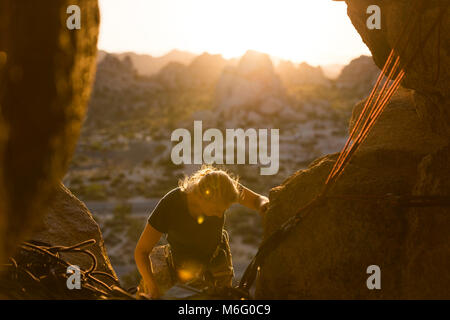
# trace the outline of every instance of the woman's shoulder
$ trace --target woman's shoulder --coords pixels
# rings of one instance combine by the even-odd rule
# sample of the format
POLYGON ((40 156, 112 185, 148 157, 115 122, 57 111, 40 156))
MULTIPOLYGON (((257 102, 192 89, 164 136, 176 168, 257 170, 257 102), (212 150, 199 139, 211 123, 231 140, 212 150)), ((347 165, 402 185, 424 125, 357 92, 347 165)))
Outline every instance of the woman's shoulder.
POLYGON ((177 187, 166 193, 166 194, 161 200, 161 202, 172 203, 176 203, 183 200, 183 193, 180 188, 181 187, 177 187))
POLYGON ((166 195, 162 198, 166 198, 179 197, 182 193, 182 192, 180 188, 181 187, 177 187, 173 189, 166 193, 166 195))

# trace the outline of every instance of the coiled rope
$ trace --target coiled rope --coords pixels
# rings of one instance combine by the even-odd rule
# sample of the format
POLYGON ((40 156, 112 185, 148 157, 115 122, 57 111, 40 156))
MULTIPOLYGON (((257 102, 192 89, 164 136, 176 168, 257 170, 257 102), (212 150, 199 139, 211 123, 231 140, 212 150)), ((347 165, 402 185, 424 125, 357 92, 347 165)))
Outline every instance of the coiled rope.
POLYGON ((13 299, 136 299, 136 297, 130 294, 120 287, 118 280, 113 276, 108 273, 96 270, 97 266, 97 260, 94 254, 85 248, 96 243, 96 239, 90 239, 83 242, 70 246, 54 246, 29 242, 24 242, 19 246, 19 250, 15 257, 9 257, 10 263, 2 266, 2 274, 0 278, 0 294, 13 299), (72 254, 82 254, 88 256, 91 260, 91 264, 89 268, 85 270, 80 268, 80 277, 81 289, 68 290, 66 283, 69 276, 66 269, 72 265, 60 256, 61 253, 72 254), (99 280, 98 275, 108 279, 109 285, 104 281, 99 280))

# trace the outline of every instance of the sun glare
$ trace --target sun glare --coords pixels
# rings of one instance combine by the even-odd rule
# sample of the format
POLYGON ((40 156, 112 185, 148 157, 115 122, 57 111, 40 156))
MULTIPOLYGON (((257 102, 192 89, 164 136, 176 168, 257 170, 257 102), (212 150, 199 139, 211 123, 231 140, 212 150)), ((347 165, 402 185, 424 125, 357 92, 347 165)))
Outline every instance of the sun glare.
POLYGON ((333 63, 345 63, 355 57, 369 52, 354 29, 347 15, 345 3, 328 0, 309 1, 305 0, 230 0, 226 1, 212 0, 167 0, 163 1, 151 0, 135 0, 131 2, 123 0, 101 0, 102 25, 99 45, 100 49, 115 52, 131 51, 156 55, 161 55, 173 49, 178 49, 198 53, 206 52, 222 54, 226 58, 239 57, 249 49, 267 53, 275 57, 299 62, 306 61, 312 64, 333 63))

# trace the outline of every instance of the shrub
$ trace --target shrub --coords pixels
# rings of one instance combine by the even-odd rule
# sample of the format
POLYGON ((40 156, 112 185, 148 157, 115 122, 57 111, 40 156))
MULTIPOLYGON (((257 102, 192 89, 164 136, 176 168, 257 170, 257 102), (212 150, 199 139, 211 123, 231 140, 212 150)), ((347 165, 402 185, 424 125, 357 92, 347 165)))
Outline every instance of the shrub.
POLYGON ((103 200, 107 198, 106 194, 106 190, 105 186, 101 184, 94 183, 84 187, 82 191, 83 194, 85 199, 90 200, 103 200))

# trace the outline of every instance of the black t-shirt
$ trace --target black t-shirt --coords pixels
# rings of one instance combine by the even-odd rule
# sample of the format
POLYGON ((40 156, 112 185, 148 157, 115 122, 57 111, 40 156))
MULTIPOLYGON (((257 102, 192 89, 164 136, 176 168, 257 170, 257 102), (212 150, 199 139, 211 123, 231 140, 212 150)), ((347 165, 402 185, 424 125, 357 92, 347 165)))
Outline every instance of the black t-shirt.
POLYGON ((159 202, 148 218, 148 222, 152 227, 161 232, 167 234, 167 240, 171 247, 174 258, 179 261, 186 260, 196 260, 205 263, 209 261, 221 240, 224 221, 224 217, 206 216, 201 224, 193 217, 189 214, 186 196, 178 187, 167 193, 159 202))

